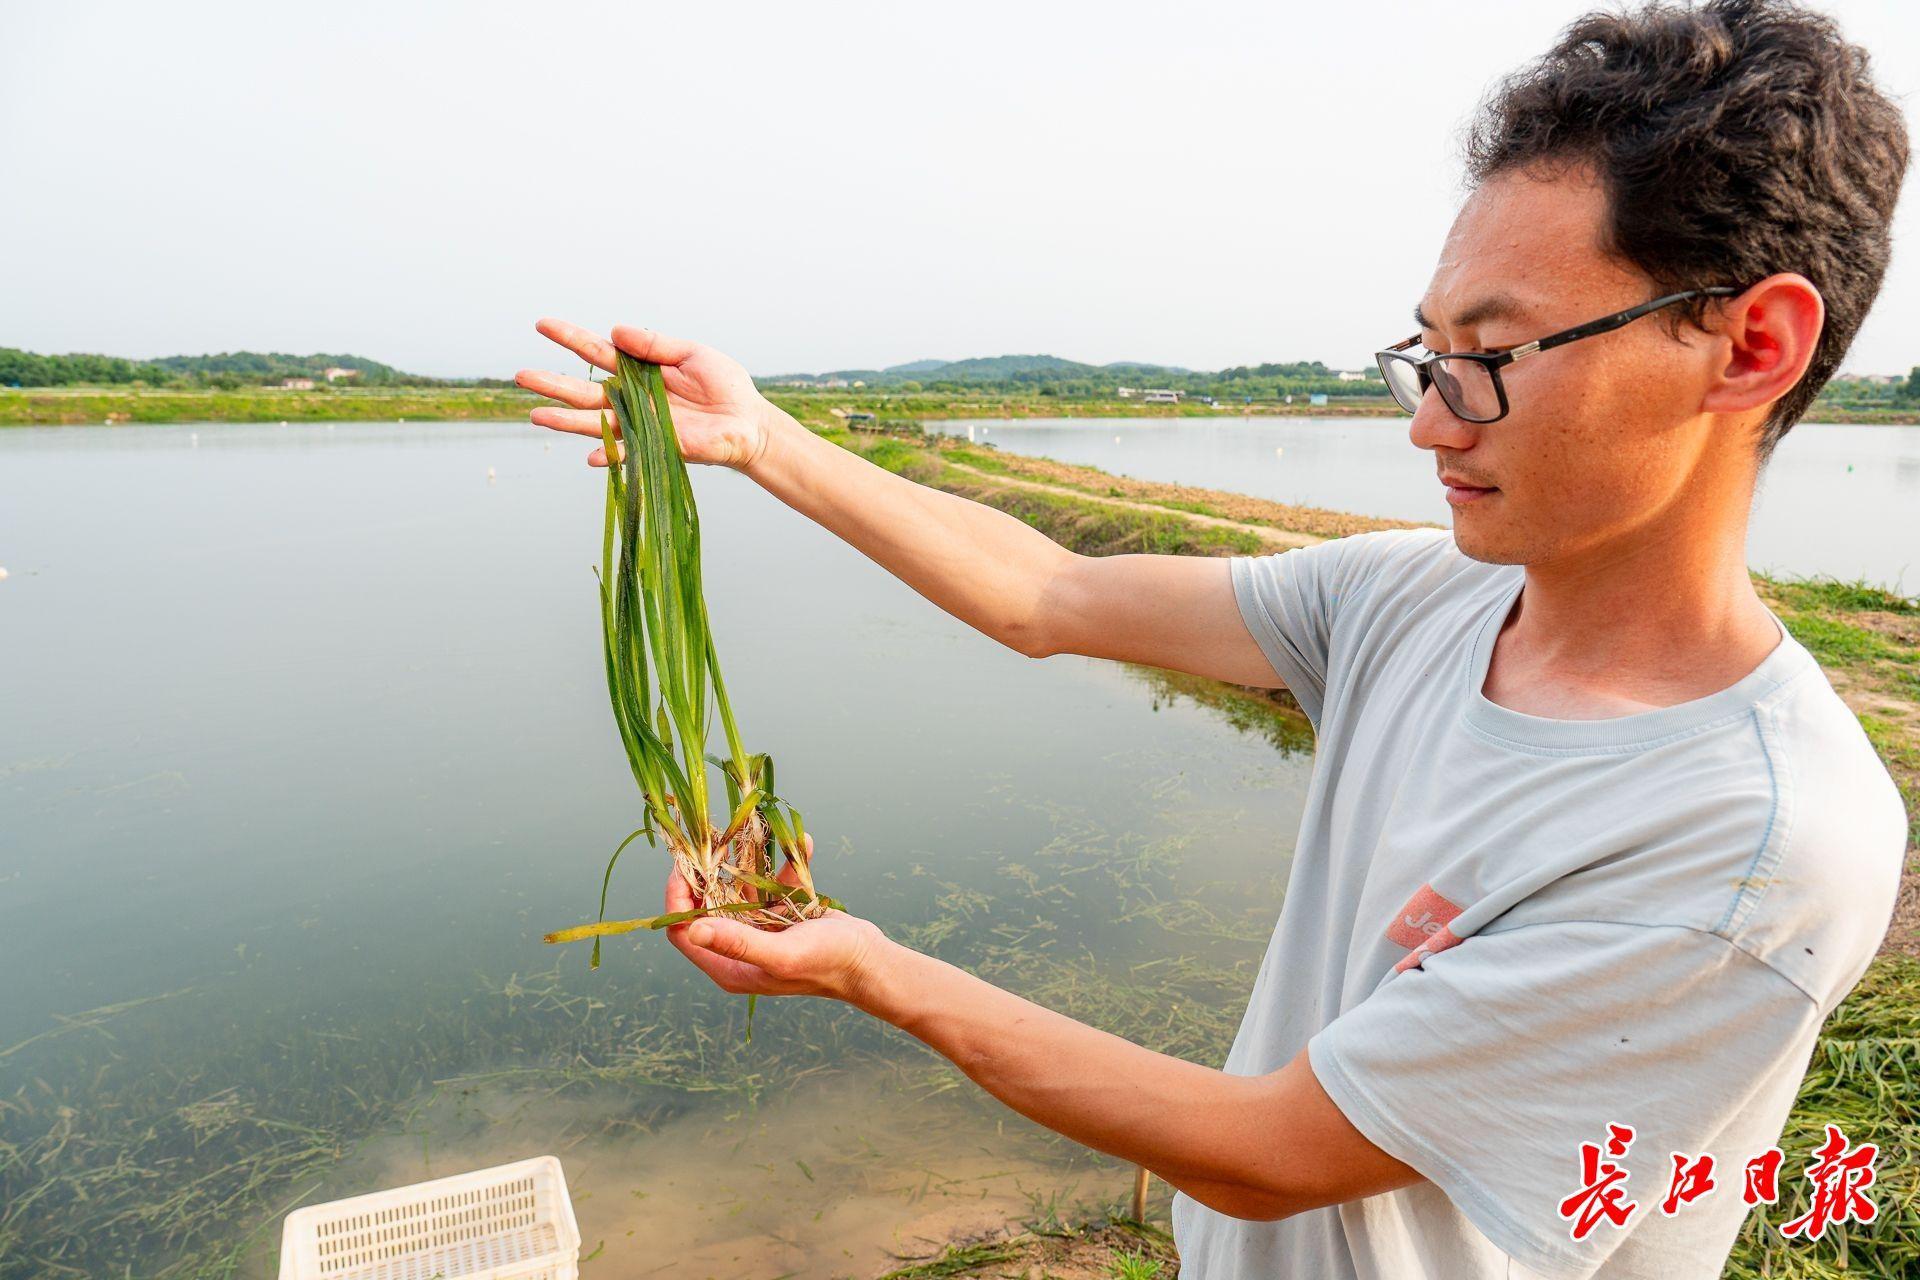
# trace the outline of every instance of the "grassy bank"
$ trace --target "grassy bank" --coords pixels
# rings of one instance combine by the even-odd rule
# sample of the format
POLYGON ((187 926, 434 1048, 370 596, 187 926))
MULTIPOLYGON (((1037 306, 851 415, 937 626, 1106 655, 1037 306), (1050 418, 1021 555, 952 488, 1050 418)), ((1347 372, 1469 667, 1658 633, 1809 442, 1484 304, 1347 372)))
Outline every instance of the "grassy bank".
MULTIPOLYGON (((1812 1245, 1788 1245, 1776 1228, 1805 1209, 1805 1181, 1783 1178, 1784 1204, 1749 1217, 1725 1274, 1739 1279, 1836 1280, 1843 1276, 1913 1276, 1920 1270, 1920 866, 1920 603, 1865 584, 1755 577, 1756 587, 1795 637, 1810 649, 1854 710, 1901 788, 1910 816, 1908 865, 1899 912, 1880 957, 1824 1029, 1781 1144, 1795 1173, 1830 1122, 1842 1125, 1852 1141, 1879 1144, 1878 1222, 1812 1245)), ((1220 556, 1276 550, 1265 529, 1311 536, 1337 536, 1401 525, 1195 489, 1131 481, 1096 471, 933 439, 907 439, 825 428, 830 437, 900 475, 1006 510, 1073 549, 1089 554, 1152 551, 1220 556), (1195 515, 1238 518, 1239 531, 1199 525, 1195 515)), ((921 1264, 945 1269, 902 1274, 999 1275, 1047 1265, 1048 1240, 1017 1223, 999 1238, 959 1241, 921 1264)), ((1198 696, 1229 715, 1271 695, 1177 678, 1206 687, 1198 696)), ((1120 1268, 1120 1244, 1108 1243, 1109 1267, 1120 1268)), ((1096 1252, 1105 1238, 1096 1227, 1085 1233, 1096 1252)))
POLYGON ((213 422, 456 420, 522 420, 541 399, 513 388, 394 388, 287 390, 257 388, 240 391, 42 388, 38 389, 0 389, 0 426, 213 422))
MULTIPOLYGON (((543 400, 514 388, 365 388, 319 387, 309 391, 260 387, 234 391, 133 388, 62 388, 0 389, 0 426, 207 422, 511 420, 521 419, 543 400)), ((940 395, 849 391, 775 391, 770 399, 802 419, 830 418, 832 409, 904 418, 1151 417, 1231 418, 1250 413, 1261 416, 1389 416, 1398 411, 1387 398, 1358 397, 1324 406, 1265 404, 1215 409, 1196 402, 1146 404, 1134 399, 1060 399, 1038 395, 940 395)))
MULTIPOLYGON (((540 400, 514 388, 351 388, 336 386, 304 391, 259 387, 231 391, 140 388, 0 388, 0 426, 61 424, 371 420, 455 420, 520 419, 540 400)), ((1338 397, 1319 407, 1305 402, 1206 405, 1192 399, 1175 404, 1147 404, 1136 398, 1062 397, 1029 392, 928 393, 855 389, 813 390, 769 387, 768 398, 804 421, 825 421, 834 409, 908 420, 993 418, 1188 418, 1230 420, 1245 416, 1326 418, 1399 416, 1400 410, 1385 396, 1338 397)), ((1818 401, 1809 419, 1818 422, 1899 425, 1920 424, 1920 407, 1855 407, 1818 401)))

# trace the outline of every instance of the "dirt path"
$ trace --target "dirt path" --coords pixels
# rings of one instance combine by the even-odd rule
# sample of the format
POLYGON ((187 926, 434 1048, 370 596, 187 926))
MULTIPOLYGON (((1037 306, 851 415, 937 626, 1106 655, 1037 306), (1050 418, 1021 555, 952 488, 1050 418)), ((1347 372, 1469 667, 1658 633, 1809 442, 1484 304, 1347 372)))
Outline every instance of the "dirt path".
POLYGON ((1247 523, 1169 508, 1163 505, 1096 494, 1056 484, 982 470, 946 458, 945 466, 974 478, 981 482, 1056 494, 1103 505, 1157 515, 1171 516, 1201 527, 1228 529, 1250 534, 1279 549, 1289 549, 1321 542, 1324 538, 1265 525, 1247 523))

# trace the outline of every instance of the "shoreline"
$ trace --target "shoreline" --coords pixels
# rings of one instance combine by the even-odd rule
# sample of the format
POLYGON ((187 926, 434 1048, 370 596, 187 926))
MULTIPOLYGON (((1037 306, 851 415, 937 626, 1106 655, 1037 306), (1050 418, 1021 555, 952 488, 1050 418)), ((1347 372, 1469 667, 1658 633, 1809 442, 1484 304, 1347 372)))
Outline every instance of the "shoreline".
MULTIPOLYGON (((517 388, 343 388, 305 391, 260 387, 229 391, 95 388, 0 388, 0 427, 23 426, 356 421, 516 421, 545 400, 517 388)), ((871 413, 882 421, 960 421, 990 419, 1156 418, 1226 422, 1256 418, 1333 419, 1397 417, 1402 412, 1385 396, 1338 397, 1321 406, 1269 402, 1212 407, 1193 401, 1163 404, 1116 398, 1069 399, 1039 395, 858 391, 797 391, 775 388, 765 392, 770 400, 800 420, 830 417, 834 411, 871 413)), ((1807 425, 1920 425, 1920 406, 1863 409, 1817 402, 1807 425)))

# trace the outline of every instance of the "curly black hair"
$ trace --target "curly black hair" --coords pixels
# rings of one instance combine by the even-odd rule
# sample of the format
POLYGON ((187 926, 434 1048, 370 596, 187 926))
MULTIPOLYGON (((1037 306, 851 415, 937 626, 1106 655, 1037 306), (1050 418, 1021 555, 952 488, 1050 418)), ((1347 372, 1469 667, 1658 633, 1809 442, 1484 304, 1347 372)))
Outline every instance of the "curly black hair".
MULTIPOLYGON (((1831 19, 1785 0, 1713 0, 1698 7, 1660 3, 1579 17, 1545 56, 1496 85, 1466 132, 1468 179, 1476 185, 1501 172, 1576 163, 1593 165, 1608 191, 1608 249, 1646 273, 1663 293, 1722 284, 1747 285, 1776 272, 1799 271, 1820 290, 1826 305, 1825 327, 1803 380, 1773 406, 1757 443, 1763 461, 1804 412, 1837 368, 1880 288, 1890 257, 1890 225, 1910 151, 1902 113, 1872 81, 1867 52, 1847 42, 1831 19)), ((1701 321, 1703 302, 1674 322, 1701 321)))

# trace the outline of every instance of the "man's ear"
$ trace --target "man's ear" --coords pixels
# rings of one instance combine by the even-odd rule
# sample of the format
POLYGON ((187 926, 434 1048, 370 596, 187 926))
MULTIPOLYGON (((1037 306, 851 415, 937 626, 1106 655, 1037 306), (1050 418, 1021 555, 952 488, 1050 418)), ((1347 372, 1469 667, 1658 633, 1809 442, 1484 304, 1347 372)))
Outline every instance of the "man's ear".
POLYGON ((1812 359, 1824 327, 1824 301, 1815 285, 1798 273, 1780 273, 1765 278, 1722 305, 1719 334, 1726 342, 1727 361, 1709 386, 1701 408, 1710 413, 1739 414, 1766 408, 1789 393, 1800 381, 1812 359))

